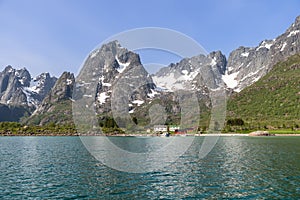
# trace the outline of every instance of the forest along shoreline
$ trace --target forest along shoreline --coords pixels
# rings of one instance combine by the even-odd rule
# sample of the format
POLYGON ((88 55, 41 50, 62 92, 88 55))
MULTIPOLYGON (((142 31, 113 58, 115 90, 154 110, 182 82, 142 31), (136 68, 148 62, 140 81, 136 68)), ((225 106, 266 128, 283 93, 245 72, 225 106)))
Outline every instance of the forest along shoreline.
MULTIPOLYGON (((151 132, 143 131, 132 133, 125 133, 122 129, 118 128, 109 129, 107 128, 101 128, 98 132, 94 132, 78 133, 75 124, 64 124, 60 125, 53 123, 44 126, 30 125, 23 125, 17 122, 0 122, 0 136, 118 136, 151 137, 163 137, 166 135, 161 132, 153 131, 151 132)), ((280 129, 276 130, 255 130, 241 133, 237 132, 226 132, 224 131, 218 134, 213 134, 205 132, 207 131, 202 132, 184 133, 169 132, 168 136, 174 137, 190 136, 300 136, 300 131, 296 130, 286 129, 280 129)))
MULTIPOLYGON (((0 136, 4 137, 8 137, 29 136, 38 136, 36 137, 43 136, 76 136, 74 137, 83 136, 97 136, 118 137, 165 137, 158 134, 127 134, 123 133, 119 134, 114 133, 106 134, 89 134, 69 133, 54 132, 50 133, 40 133, 42 132, 36 133, 13 133, 9 131, 6 132, 0 131, 0 136)), ((226 137, 264 137, 285 136, 291 137, 296 136, 300 136, 299 132, 294 134, 286 133, 277 134, 263 135, 253 135, 246 133, 227 133, 215 134, 211 133, 209 134, 205 133, 203 134, 197 134, 177 135, 170 135, 170 137, 211 137, 215 136, 226 137)))

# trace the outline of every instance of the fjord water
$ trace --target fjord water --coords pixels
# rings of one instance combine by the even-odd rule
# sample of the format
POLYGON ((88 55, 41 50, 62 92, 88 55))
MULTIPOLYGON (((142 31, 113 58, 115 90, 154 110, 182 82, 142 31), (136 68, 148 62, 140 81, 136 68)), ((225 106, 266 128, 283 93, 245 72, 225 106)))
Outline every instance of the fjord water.
MULTIPOLYGON (((0 199, 156 199, 160 198, 165 199, 237 198, 252 199, 265 198, 300 199, 300 137, 221 137, 215 147, 206 158, 199 160, 197 152, 204 138, 198 137, 192 147, 174 163, 162 170, 140 174, 122 172, 108 168, 92 157, 83 145, 78 137, 0 137, 0 199)), ((142 148, 149 138, 121 137, 113 138, 114 142, 125 146, 130 144, 131 148, 135 144, 136 148, 142 148)), ((168 138, 156 138, 156 140, 165 140, 168 138)))

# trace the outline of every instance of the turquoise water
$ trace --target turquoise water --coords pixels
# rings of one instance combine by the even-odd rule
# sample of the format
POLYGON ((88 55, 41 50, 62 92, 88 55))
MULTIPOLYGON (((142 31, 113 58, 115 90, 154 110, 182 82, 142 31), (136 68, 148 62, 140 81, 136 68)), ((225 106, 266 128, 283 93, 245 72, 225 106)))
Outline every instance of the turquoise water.
MULTIPOLYGON (((82 144, 78 137, 0 137, 0 199, 190 199, 213 198, 218 199, 225 198, 256 199, 260 198, 273 199, 300 199, 300 137, 221 137, 215 147, 205 159, 199 160, 196 153, 203 139, 199 137, 193 146, 176 162, 162 170, 142 174, 138 174, 121 172, 108 168, 92 157, 82 144)), ((112 140, 121 145, 136 144, 136 148, 143 148, 144 139, 131 137, 119 137, 112 140)))

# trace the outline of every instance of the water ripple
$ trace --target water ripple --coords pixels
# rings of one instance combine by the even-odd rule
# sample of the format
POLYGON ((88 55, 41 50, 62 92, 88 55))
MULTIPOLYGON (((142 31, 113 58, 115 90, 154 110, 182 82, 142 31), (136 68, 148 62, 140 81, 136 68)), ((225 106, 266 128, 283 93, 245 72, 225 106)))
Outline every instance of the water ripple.
MULTIPOLYGON (((168 166, 163 170, 141 174, 136 174, 121 172, 105 167, 91 156, 77 137, 1 137, 0 142, 0 152, 1 156, 0 169, 0 199, 204 199, 259 199, 263 198, 270 199, 300 199, 300 138, 286 137, 255 138, 241 137, 221 137, 215 148, 206 158, 199 160, 197 154, 203 139, 199 137, 188 151, 175 162, 168 166)), ((147 144, 146 140, 124 137, 122 142, 117 145, 138 144, 134 147, 142 148, 147 144)), ((137 152, 143 152, 143 149, 132 149, 137 152)), ((152 149, 149 145, 145 148, 152 149)))

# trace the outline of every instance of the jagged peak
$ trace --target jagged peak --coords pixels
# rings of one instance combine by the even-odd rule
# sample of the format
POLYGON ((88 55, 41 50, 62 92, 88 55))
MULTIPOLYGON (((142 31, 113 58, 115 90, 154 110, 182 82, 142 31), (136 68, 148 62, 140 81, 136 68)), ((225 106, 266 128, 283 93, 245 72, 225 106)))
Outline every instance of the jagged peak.
POLYGON ((73 79, 74 79, 74 74, 70 72, 64 71, 60 77, 59 80, 68 78, 73 79))
POLYGON ((225 55, 220 51, 211 51, 213 52, 209 53, 208 57, 212 58, 213 59, 224 59, 226 62, 227 59, 225 55))
POLYGON ((8 65, 8 67, 7 65, 3 71, 4 72, 8 73, 17 72, 15 71, 20 72, 24 72, 29 74, 29 72, 25 67, 18 69, 16 69, 10 65, 8 65))
POLYGON ((21 70, 28 71, 26 67, 22 67, 24 68, 21 68, 21 70))
POLYGON ((214 55, 225 55, 221 52, 223 51, 218 50, 217 51, 213 51, 209 54, 214 55))
POLYGON ((111 41, 107 43, 102 45, 101 48, 102 49, 114 51, 119 48, 123 48, 119 42, 118 40, 114 40, 112 41, 111 41))
POLYGON ((121 46, 121 45, 119 41, 118 40, 114 40, 112 41, 111 41, 106 44, 111 45, 122 47, 121 46))
POLYGON ((37 77, 33 80, 36 81, 40 79, 47 79, 51 77, 50 74, 51 73, 45 72, 42 73, 37 76, 35 76, 37 77))
POLYGON ((12 72, 16 70, 10 65, 9 65, 5 67, 4 72, 12 72))

